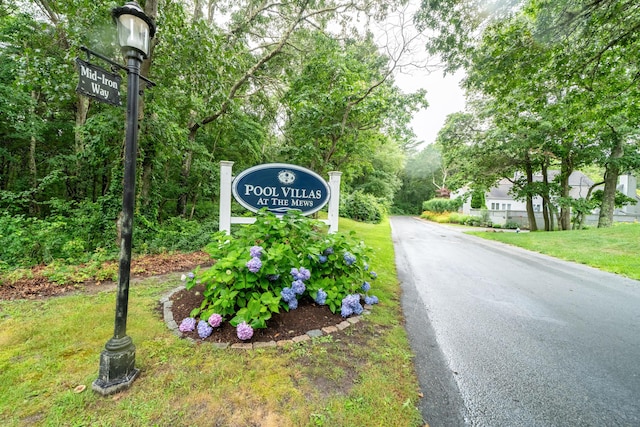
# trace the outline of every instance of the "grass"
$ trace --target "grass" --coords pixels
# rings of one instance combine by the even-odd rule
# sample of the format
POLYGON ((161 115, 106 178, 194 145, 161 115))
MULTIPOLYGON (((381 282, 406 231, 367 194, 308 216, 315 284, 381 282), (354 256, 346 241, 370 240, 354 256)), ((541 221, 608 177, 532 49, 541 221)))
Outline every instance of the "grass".
POLYGON ((486 239, 498 241, 566 260, 588 265, 609 272, 640 280, 640 263, 638 259, 640 252, 640 224, 620 223, 612 227, 558 232, 509 233, 491 232, 468 232, 486 239))
POLYGON ((176 337, 168 330, 157 311, 158 299, 180 282, 177 273, 164 280, 152 279, 132 285, 129 299, 128 332, 136 346, 136 365, 142 373, 130 389, 114 396, 102 397, 91 391, 91 384, 97 377, 100 352, 113 333, 115 291, 59 297, 36 301, 0 301, 0 426, 40 425, 45 426, 75 425, 188 426, 415 426, 423 424, 416 406, 419 394, 407 337, 403 327, 390 230, 388 220, 378 225, 363 224, 341 219, 340 230, 354 230, 373 250, 371 264, 378 274, 374 289, 381 302, 365 320, 345 330, 346 335, 326 336, 288 347, 249 351, 216 349, 209 345, 195 345, 176 337), (84 392, 73 392, 78 385, 87 386, 84 392))

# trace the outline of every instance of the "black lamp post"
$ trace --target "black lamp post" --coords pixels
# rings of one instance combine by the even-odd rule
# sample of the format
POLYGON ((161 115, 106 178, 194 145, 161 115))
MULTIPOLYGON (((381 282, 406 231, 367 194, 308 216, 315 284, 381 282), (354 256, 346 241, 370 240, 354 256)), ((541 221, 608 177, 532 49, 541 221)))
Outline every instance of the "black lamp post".
POLYGON ((150 40, 155 35, 155 25, 136 2, 128 2, 123 6, 112 9, 112 16, 117 25, 119 43, 127 60, 128 87, 127 92, 127 121, 124 162, 123 201, 118 290, 116 306, 114 335, 106 344, 101 354, 99 377, 92 384, 93 390, 102 395, 108 395, 129 388, 140 371, 135 366, 135 347, 130 337, 126 335, 126 328, 131 259, 133 215, 135 196, 136 159, 137 151, 139 86, 140 68, 143 58, 148 57, 150 40))

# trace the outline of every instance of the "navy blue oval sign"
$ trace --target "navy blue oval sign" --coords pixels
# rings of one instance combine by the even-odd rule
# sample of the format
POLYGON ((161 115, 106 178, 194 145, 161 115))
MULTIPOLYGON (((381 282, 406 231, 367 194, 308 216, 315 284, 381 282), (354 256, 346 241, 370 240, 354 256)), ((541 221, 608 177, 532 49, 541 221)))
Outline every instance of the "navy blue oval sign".
POLYGON ((318 211, 328 202, 330 193, 329 187, 325 180, 313 171, 294 165, 288 164, 272 163, 259 165, 245 170, 236 177, 233 182, 232 191, 235 198, 242 206, 253 212, 265 208, 276 214, 283 214, 290 210, 299 210, 304 215, 309 215, 318 211))

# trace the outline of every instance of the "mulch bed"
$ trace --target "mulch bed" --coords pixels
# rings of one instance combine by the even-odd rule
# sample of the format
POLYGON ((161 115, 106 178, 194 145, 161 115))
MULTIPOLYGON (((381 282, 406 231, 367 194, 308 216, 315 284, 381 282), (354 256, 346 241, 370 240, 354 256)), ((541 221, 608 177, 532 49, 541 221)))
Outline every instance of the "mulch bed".
MULTIPOLYGON (((46 266, 38 266, 31 269, 31 278, 25 278, 9 283, 0 283, 0 300, 31 299, 40 299, 60 295, 74 291, 97 290, 104 289, 115 284, 111 281, 103 281, 89 280, 85 282, 65 284, 61 284, 50 281, 43 273, 46 266)), ((149 255, 133 258, 131 265, 131 279, 138 279, 147 277, 164 275, 170 273, 188 271, 194 269, 198 266, 206 267, 212 264, 210 256, 202 251, 184 254, 177 253, 173 254, 149 255)), ((117 262, 108 262, 107 264, 117 264, 117 262)))
MULTIPOLYGON (((344 320, 339 314, 333 314, 327 306, 320 306, 310 299, 306 298, 300 300, 298 308, 287 312, 283 310, 279 313, 274 313, 268 321, 266 329, 255 329, 253 337, 245 342, 237 338, 235 327, 231 326, 227 319, 219 328, 215 328, 212 334, 204 340, 199 337, 196 331, 184 333, 184 335, 198 341, 216 343, 235 343, 262 342, 286 340, 302 335, 311 330, 318 329, 328 326, 333 326, 344 320)), ((177 324, 190 315, 191 310, 200 306, 203 300, 203 286, 199 285, 190 290, 181 290, 171 296, 173 317, 177 324)))

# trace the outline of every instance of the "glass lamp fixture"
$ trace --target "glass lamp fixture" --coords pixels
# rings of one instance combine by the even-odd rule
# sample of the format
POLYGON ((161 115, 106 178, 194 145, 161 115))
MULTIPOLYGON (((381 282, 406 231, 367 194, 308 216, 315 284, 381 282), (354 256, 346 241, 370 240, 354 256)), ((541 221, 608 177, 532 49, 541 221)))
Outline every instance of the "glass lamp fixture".
POLYGON ((118 39, 120 46, 124 49, 134 49, 140 52, 146 58, 148 57, 150 40, 155 35, 155 26, 150 18, 144 12, 137 3, 133 2, 127 2, 124 6, 115 8, 112 11, 113 18, 117 25, 118 39))

